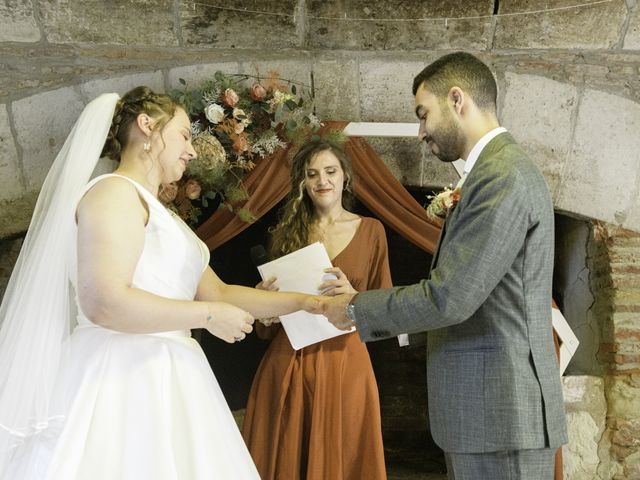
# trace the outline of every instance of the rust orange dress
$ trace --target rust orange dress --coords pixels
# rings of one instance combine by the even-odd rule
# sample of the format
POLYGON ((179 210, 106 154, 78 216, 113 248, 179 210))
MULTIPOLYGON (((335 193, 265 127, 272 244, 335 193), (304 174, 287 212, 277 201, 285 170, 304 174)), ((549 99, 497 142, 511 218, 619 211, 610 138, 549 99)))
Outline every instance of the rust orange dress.
MULTIPOLYGON (((295 351, 290 344, 284 330, 277 325, 261 328, 276 333, 255 375, 249 398, 242 433, 263 480, 373 480, 386 479, 378 391, 368 351, 356 332, 345 334, 295 351)), ((340 268, 357 291, 392 287, 384 228, 378 220, 362 216, 362 220, 350 243, 331 262, 340 268)))

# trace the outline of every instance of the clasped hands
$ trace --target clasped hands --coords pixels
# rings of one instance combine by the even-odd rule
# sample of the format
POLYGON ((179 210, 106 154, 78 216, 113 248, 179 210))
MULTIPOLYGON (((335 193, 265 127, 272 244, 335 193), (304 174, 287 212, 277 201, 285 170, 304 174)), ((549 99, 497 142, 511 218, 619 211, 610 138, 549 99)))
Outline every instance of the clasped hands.
MULTIPOLYGON (((318 290, 323 294, 320 296, 309 296, 305 301, 304 310, 312 313, 325 315, 332 324, 337 328, 343 330, 350 330, 354 324, 345 317, 345 309, 350 300, 357 292, 353 287, 342 270, 337 267, 332 267, 324 270, 325 274, 331 274, 335 275, 335 279, 328 279, 319 285, 318 290)), ((272 277, 259 283, 256 288, 266 290, 277 291, 278 289, 276 277, 272 277)), ((278 317, 258 320, 267 326, 280 321, 278 317)))

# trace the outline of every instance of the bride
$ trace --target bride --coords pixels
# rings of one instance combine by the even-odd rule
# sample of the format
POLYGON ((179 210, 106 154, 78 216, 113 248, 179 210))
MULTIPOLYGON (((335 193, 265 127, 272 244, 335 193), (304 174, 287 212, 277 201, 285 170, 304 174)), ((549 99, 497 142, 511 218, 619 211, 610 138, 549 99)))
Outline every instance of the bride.
POLYGON ((139 86, 120 99, 116 94, 103 94, 86 107, 53 165, 40 194, 32 222, 0 308, 0 479, 98 480, 103 479, 250 479, 259 478, 216 380, 199 345, 190 336, 190 328, 203 328, 227 342, 241 341, 252 329, 254 317, 268 317, 316 307, 315 298, 300 294, 267 292, 223 283, 208 265, 209 251, 190 229, 157 201, 161 185, 178 180, 196 154, 191 143, 190 121, 184 109, 169 97, 139 86), (120 161, 115 172, 88 181, 100 155, 120 161))

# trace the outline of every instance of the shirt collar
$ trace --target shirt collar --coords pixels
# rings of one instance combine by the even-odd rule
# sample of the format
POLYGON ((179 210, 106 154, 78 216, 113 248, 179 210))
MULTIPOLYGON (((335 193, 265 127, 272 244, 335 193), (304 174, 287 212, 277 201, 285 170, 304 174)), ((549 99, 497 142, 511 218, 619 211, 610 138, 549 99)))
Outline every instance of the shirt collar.
POLYGON ((493 129, 484 135, 474 146, 470 152, 465 162, 463 176, 469 173, 473 167, 485 146, 495 137, 501 133, 506 132, 506 128, 502 127, 498 127, 493 129))

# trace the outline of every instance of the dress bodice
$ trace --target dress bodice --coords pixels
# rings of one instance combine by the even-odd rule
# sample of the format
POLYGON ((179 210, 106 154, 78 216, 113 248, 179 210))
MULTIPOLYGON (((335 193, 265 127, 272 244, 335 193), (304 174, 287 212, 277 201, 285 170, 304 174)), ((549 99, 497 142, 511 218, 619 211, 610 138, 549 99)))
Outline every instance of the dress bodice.
MULTIPOLYGON (((144 246, 132 279, 132 286, 166 298, 185 300, 193 300, 202 274, 209 261, 209 252, 207 247, 179 217, 167 209, 146 189, 130 178, 114 174, 98 176, 86 185, 85 193, 102 179, 112 176, 123 178, 131 183, 148 206, 149 216, 145 236, 144 246)), ((74 238, 74 246, 71 256, 70 280, 75 289, 77 282, 77 246, 74 238)), ((79 307, 78 324, 91 324, 79 307)))

